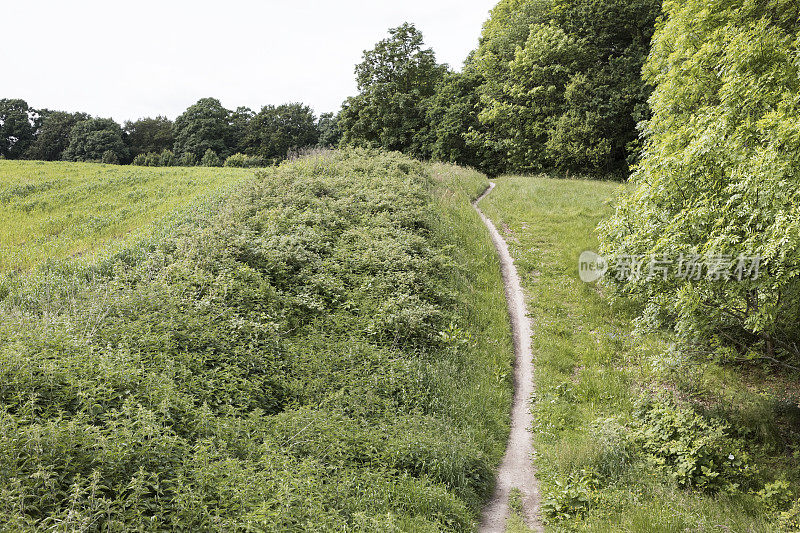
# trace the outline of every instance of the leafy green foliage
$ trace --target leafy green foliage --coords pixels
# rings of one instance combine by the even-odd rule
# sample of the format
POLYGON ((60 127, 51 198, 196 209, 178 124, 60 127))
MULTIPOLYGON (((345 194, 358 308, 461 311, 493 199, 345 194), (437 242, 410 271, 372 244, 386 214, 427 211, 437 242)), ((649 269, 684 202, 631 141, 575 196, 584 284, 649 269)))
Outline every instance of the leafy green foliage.
POLYGON ((319 146, 326 148, 335 148, 340 144, 342 133, 339 124, 339 118, 337 114, 331 113, 323 113, 319 118, 317 124, 317 128, 319 132, 319 146))
POLYGON ((565 482, 557 481, 554 489, 541 505, 542 511, 546 517, 557 520, 562 520, 585 515, 589 508, 591 501, 591 491, 596 485, 596 479, 594 473, 583 471, 578 474, 572 476, 565 482))
POLYGON ((637 423, 633 435, 634 441, 646 456, 652 466, 662 471, 681 487, 694 487, 708 491, 724 490, 734 492, 753 482, 754 471, 749 463, 749 457, 742 442, 729 436, 730 428, 723 420, 707 420, 688 408, 678 407, 669 402, 645 401, 636 411, 637 423))
POLYGON ((153 152, 158 153, 172 149, 175 141, 172 121, 162 115, 155 118, 146 118, 140 119, 134 122, 126 122, 124 128, 126 135, 126 142, 130 151, 130 155, 134 158, 140 154, 153 152))
POLYGON ((424 151, 424 138, 427 126, 426 115, 426 102, 435 92, 437 85, 447 70, 445 66, 437 64, 434 51, 424 48, 423 35, 412 25, 407 23, 389 30, 389 37, 381 41, 371 50, 364 52, 363 60, 356 68, 356 77, 360 94, 347 100, 339 115, 338 125, 342 133, 342 142, 346 144, 401 151, 421 156, 424 151))
POLYGON ((32 123, 33 111, 23 99, 0 99, 0 156, 9 159, 18 159, 23 155, 34 140, 34 127, 32 123))
POLYGON ((280 161, 285 159, 289 150, 308 147, 316 145, 319 139, 319 133, 314 115, 310 108, 299 103, 294 103, 277 106, 266 106, 250 120, 244 143, 246 153, 267 160, 280 161))
POLYGON ((283 531, 470 530, 505 446, 512 358, 501 281, 489 241, 469 202, 487 182, 480 174, 451 167, 428 166, 396 154, 330 152, 265 172, 147 249, 124 251, 101 264, 79 269, 68 263, 4 281, 0 312, 0 524, 2 529, 33 530, 53 526, 91 531, 133 529, 156 531, 283 531))
POLYGON ((267 162, 259 157, 246 155, 241 153, 237 153, 232 155, 225 160, 224 165, 225 167, 244 168, 255 168, 269 166, 267 162))
POLYGON ((555 168, 576 172, 610 173, 624 171, 628 160, 636 155, 637 122, 647 118, 646 101, 649 91, 639 77, 661 5, 657 0, 616 0, 612 1, 582 0, 505 0, 498 3, 484 29, 480 45, 467 64, 486 80, 479 90, 482 100, 479 118, 485 127, 483 131, 474 127, 467 134, 473 142, 505 154, 508 158, 504 171, 532 171, 544 168, 555 168))
POLYGON ((622 254, 688 254, 763 257, 758 280, 726 282, 707 277, 697 280, 629 280, 616 287, 644 305, 644 323, 673 325, 683 339, 707 351, 720 343, 734 348, 733 359, 800 355, 800 158, 800 130, 796 119, 799 110, 800 72, 795 25, 800 12, 793 2, 670 2, 665 2, 666 20, 658 28, 645 76, 657 87, 650 101, 654 116, 649 123, 643 157, 634 177, 635 188, 622 197, 614 217, 603 226, 604 250, 612 259, 622 254))
POLYGON ((70 132, 70 141, 62 156, 64 160, 69 161, 91 162, 103 160, 105 152, 110 152, 120 161, 128 160, 129 151, 123 140, 123 131, 120 125, 112 119, 91 118, 77 123, 70 132))
POLYGON ((498 175, 505 166, 505 156, 499 150, 495 150, 483 142, 476 142, 476 136, 471 136, 483 131, 486 127, 477 119, 480 108, 480 96, 478 91, 486 80, 474 70, 469 68, 462 73, 447 73, 438 87, 435 95, 426 102, 426 119, 430 125, 425 142, 424 153, 436 160, 462 164, 481 169, 491 175, 498 175))
POLYGON ((70 134, 77 123, 90 118, 86 113, 69 113, 58 111, 43 110, 39 112, 40 117, 33 142, 24 155, 26 159, 49 161, 58 161, 62 159, 62 155, 70 143, 70 134))
POLYGON ((212 150, 208 148, 204 154, 200 162, 200 166, 211 167, 219 167, 223 165, 223 162, 217 154, 212 150))
POLYGON ((174 152, 180 160, 185 154, 191 154, 198 160, 202 158, 207 150, 211 150, 222 157, 226 157, 232 153, 231 140, 234 132, 230 121, 230 112, 222 106, 219 100, 212 98, 203 98, 189 108, 177 118, 174 124, 174 133, 175 137, 174 152))

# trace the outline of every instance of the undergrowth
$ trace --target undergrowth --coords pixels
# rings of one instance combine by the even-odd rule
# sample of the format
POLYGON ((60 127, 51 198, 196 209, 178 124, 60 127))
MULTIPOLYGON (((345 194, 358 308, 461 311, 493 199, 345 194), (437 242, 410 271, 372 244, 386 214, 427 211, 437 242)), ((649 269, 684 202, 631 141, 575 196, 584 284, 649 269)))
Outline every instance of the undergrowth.
POLYGON ((406 531, 471 531, 505 447, 513 355, 498 265, 486 232, 468 203, 488 185, 482 174, 454 167, 419 163, 398 154, 352 151, 321 154, 260 173, 205 216, 198 215, 137 253, 119 253, 92 268, 61 263, 4 279, 0 307, 0 529, 12 531, 406 531))

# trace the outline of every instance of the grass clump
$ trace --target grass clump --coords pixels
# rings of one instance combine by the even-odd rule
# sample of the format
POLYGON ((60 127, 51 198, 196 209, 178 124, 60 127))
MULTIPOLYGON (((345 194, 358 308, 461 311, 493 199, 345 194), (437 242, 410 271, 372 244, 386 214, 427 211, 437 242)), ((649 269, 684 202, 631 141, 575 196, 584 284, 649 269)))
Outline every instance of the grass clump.
POLYGON ((192 219, 139 255, 116 257, 99 270, 47 267, 15 278, 0 306, 0 530, 145 531, 471 531, 505 446, 513 355, 497 261, 482 224, 468 202, 487 184, 484 176, 468 170, 419 163, 398 154, 354 151, 329 153, 288 163, 245 182, 212 212, 192 219))

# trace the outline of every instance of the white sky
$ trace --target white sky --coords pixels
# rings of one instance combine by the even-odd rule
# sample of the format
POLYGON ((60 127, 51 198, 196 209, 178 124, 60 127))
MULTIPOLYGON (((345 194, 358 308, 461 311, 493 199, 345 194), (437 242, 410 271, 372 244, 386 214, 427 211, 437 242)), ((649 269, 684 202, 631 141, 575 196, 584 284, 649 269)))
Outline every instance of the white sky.
POLYGON ((381 0, 367 1, 263 0, 138 0, 121 2, 117 0, 0 0, 0 39, 4 48, 0 54, 0 98, 23 98, 31 107, 84 112, 121 121, 164 114, 172 119, 201 97, 217 97, 230 110, 243 104, 257 111, 264 105, 300 101, 311 106, 317 113, 337 111, 345 98, 356 93, 354 69, 364 51, 386 36, 388 29, 407 21, 415 24, 425 35, 426 45, 434 49, 438 60, 460 70, 467 55, 477 44, 481 28, 496 0, 381 0))

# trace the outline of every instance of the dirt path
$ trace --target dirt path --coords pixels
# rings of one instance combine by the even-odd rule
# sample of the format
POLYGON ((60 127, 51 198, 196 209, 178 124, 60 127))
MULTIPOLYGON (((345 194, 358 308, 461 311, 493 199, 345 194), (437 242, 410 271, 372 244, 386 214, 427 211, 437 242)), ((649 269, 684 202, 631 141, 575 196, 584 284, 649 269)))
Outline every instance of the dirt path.
POLYGON ((532 420, 529 403, 533 390, 533 366, 531 346, 531 326, 519 277, 507 244, 494 225, 478 207, 478 203, 494 190, 495 183, 491 183, 490 187, 472 204, 490 231, 491 237, 499 256, 512 329, 515 353, 514 396, 511 417, 511 430, 505 456, 497 473, 495 493, 484 509, 479 531, 483 533, 504 533, 509 512, 509 493, 515 488, 521 491, 526 524, 536 532, 543 531, 539 518, 540 493, 532 460, 534 451, 529 430, 532 420))

